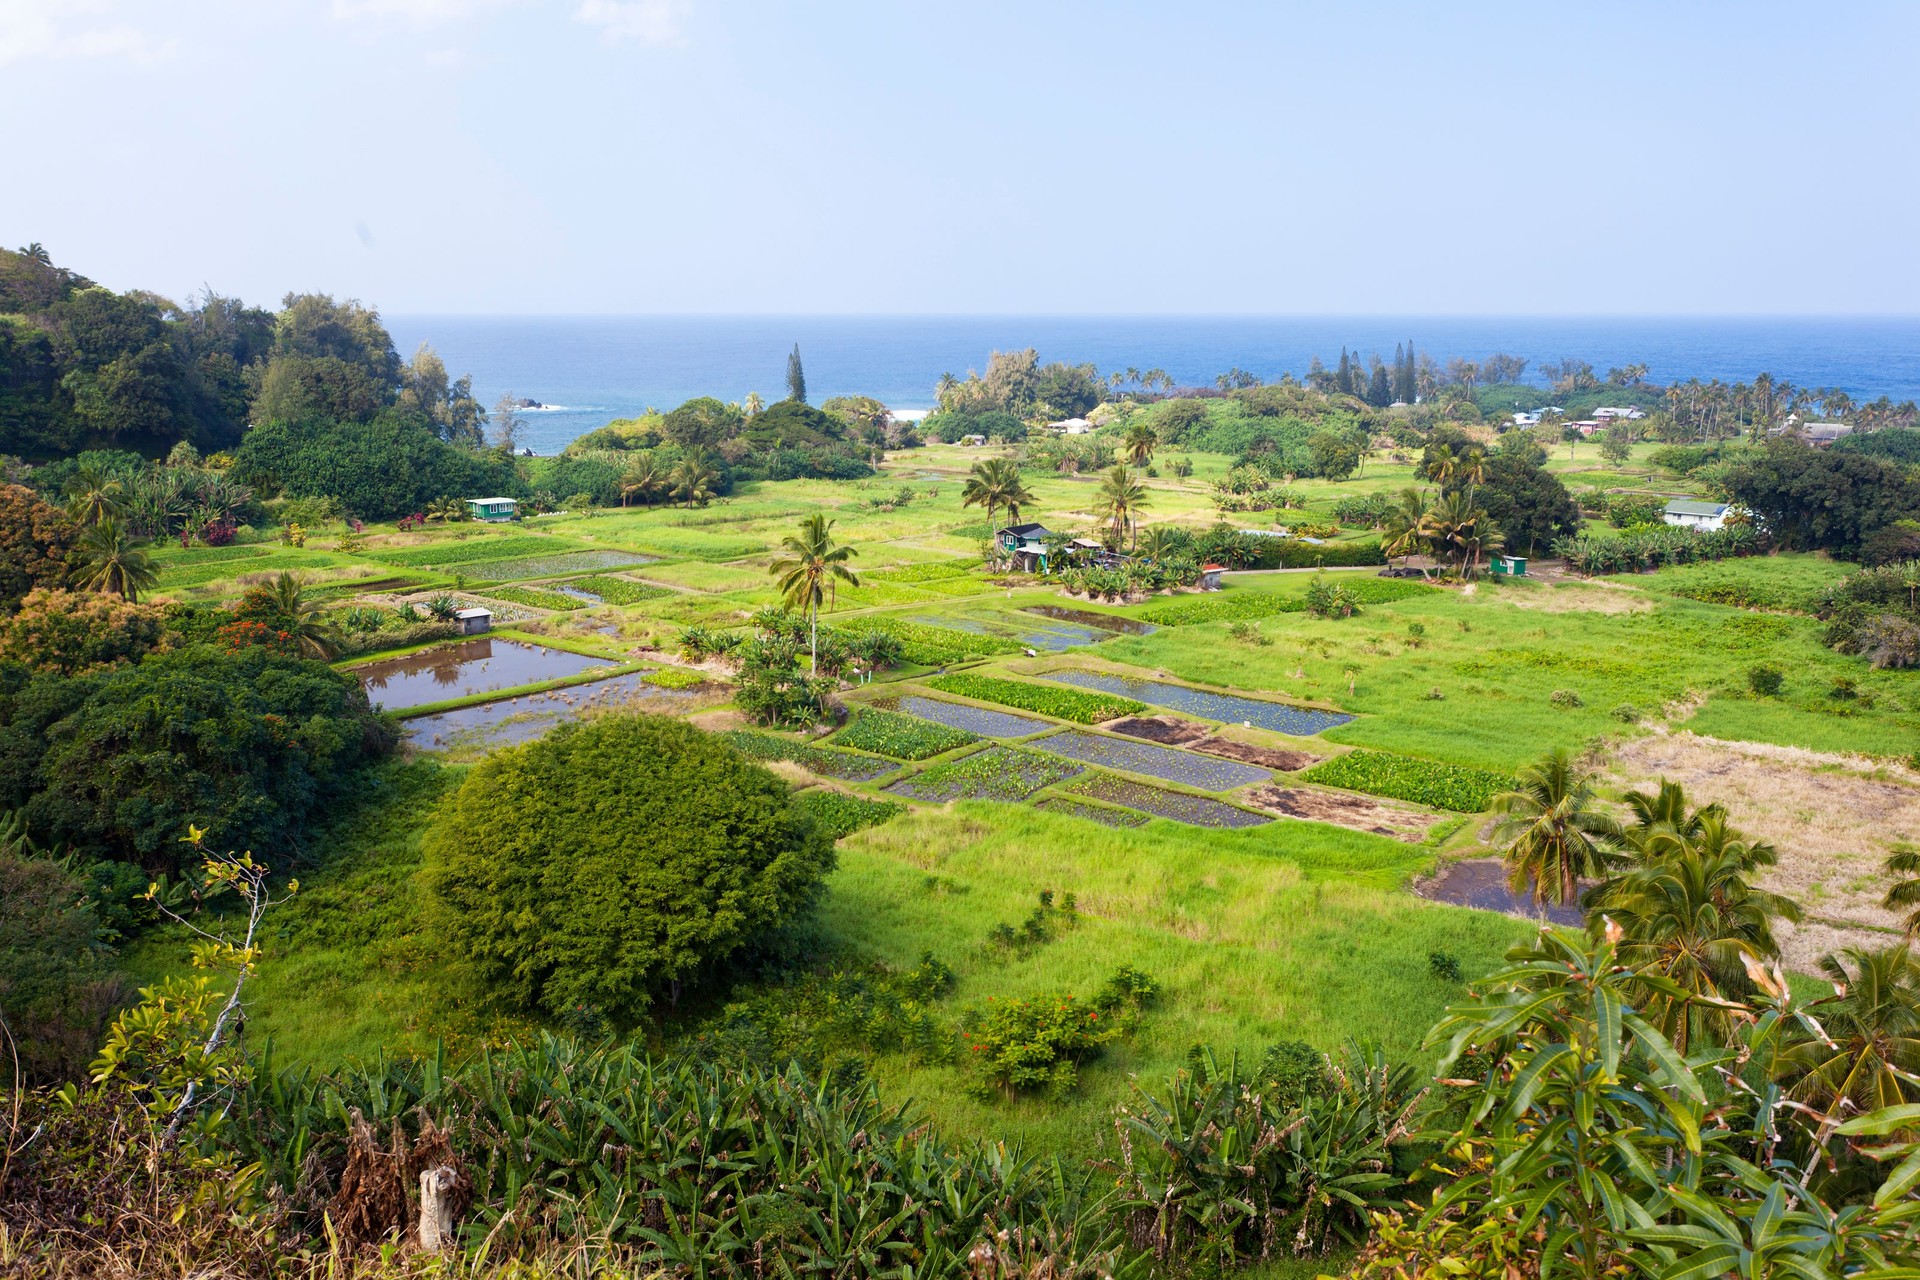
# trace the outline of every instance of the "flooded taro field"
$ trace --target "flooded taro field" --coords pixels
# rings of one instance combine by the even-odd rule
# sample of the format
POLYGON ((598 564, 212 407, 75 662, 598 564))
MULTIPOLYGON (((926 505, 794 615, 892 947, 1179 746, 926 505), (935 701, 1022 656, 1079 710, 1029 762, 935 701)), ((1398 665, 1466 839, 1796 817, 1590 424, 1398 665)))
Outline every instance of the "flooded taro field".
POLYGON ((1162 746, 1069 729, 1029 743, 1032 748, 1078 760, 1213 791, 1222 791, 1273 778, 1267 769, 1162 746))
POLYGON ((1483 858, 1457 861, 1447 866, 1435 878, 1415 889, 1418 894, 1430 900, 1533 919, 1543 919, 1556 924, 1578 926, 1584 922, 1584 913, 1577 904, 1558 905, 1536 904, 1529 895, 1515 895, 1508 886, 1505 868, 1498 858, 1483 858))
POLYGON ((1250 698, 1211 692, 1163 682, 1080 670, 1063 670, 1045 673, 1046 680, 1122 695, 1155 706, 1167 707, 1220 722, 1242 723, 1296 736, 1310 736, 1353 720, 1354 716, 1250 698))
POLYGON ((589 711, 620 709, 673 713, 692 703, 691 696, 662 689, 645 681, 646 672, 634 672, 597 682, 491 702, 414 718, 405 723, 406 742, 422 751, 477 752, 532 741, 564 722, 589 711))
POLYGON ((397 711, 462 697, 572 676, 616 665, 609 660, 582 656, 555 648, 512 640, 479 638, 354 668, 374 705, 397 711))
POLYGON ((1017 714, 966 705, 918 695, 903 695, 897 698, 878 698, 874 705, 984 737, 1004 738, 1021 737, 1050 728, 1051 722, 1017 714))

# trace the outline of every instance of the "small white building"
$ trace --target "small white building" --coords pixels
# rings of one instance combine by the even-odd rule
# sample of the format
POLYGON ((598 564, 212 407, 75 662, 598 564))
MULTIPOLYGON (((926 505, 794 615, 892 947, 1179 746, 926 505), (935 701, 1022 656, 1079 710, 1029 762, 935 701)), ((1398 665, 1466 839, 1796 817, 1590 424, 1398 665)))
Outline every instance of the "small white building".
POLYGON ((1613 419, 1640 420, 1646 416, 1643 410, 1636 406, 1620 407, 1603 406, 1593 409, 1592 414, 1594 419, 1609 420, 1613 419))
POLYGON ((1076 417, 1048 423, 1048 429, 1060 434, 1071 435, 1080 435, 1089 434, 1095 429, 1087 419, 1079 417, 1076 417))
POLYGON ((1663 514, 1664 522, 1670 525, 1695 529, 1701 531, 1711 531, 1721 529, 1731 508, 1727 504, 1681 499, 1673 499, 1668 502, 1663 514))
POLYGON ((1824 447, 1851 434, 1854 430, 1853 425, 1836 422, 1808 422, 1800 429, 1800 433, 1809 444, 1818 447, 1824 447))
POLYGON ((486 633, 491 630, 492 612, 484 608, 470 608, 456 611, 454 617, 462 635, 474 635, 486 633))
POLYGON ((959 443, 964 447, 976 447, 986 445, 987 437, 980 434, 968 434, 961 437, 959 443))

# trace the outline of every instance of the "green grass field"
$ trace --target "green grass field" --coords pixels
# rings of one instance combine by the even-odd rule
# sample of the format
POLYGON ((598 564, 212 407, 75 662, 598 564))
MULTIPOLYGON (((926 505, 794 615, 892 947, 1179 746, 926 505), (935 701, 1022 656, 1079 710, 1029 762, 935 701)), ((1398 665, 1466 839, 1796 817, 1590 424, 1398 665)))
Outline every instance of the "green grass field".
MULTIPOLYGON (((230 599, 256 574, 292 568, 332 587, 407 575, 418 589, 483 578, 487 550, 523 557, 570 549, 635 551, 661 559, 619 573, 672 590, 539 624, 549 641, 627 661, 638 638, 667 646, 689 625, 734 627, 777 598, 767 566, 800 516, 825 509, 868 584, 838 593, 822 622, 851 631, 883 627, 920 644, 921 665, 846 695, 854 704, 905 691, 934 664, 966 667, 948 691, 994 706, 980 675, 1058 696, 1045 672, 1067 667, 1155 678, 1344 710, 1357 718, 1311 738, 1231 726, 1221 731, 1245 744, 1331 756, 1356 747, 1507 775, 1556 746, 1584 748, 1671 728, 1760 743, 1903 757, 1920 741, 1920 696, 1909 673, 1877 672, 1822 645, 1822 624, 1794 610, 1849 568, 1814 556, 1780 556, 1584 582, 1549 579, 1410 592, 1343 619, 1317 619, 1295 607, 1312 579, 1306 572, 1232 574, 1198 621, 1027 657, 1048 622, 1022 610, 1047 604, 1127 617, 1201 600, 1189 595, 1124 606, 1065 601, 1051 583, 999 585, 977 566, 983 512, 960 505, 963 473, 984 451, 939 445, 898 455, 870 482, 750 484, 706 509, 635 508, 539 519, 511 529, 368 530, 363 553, 340 553, 334 532, 316 532, 306 548, 159 549, 161 598, 230 599), (1779 696, 1756 697, 1746 676, 1764 662, 1787 673, 1779 696), (1865 697, 1830 696, 1843 677, 1865 697), (882 511, 904 484, 911 502, 882 511)), ((1068 1102, 979 1103, 965 1096, 958 1068, 883 1056, 873 1066, 889 1099, 916 1103, 955 1133, 1080 1153, 1099 1148, 1129 1077, 1164 1077, 1198 1044, 1251 1056, 1280 1038, 1330 1047, 1352 1034, 1407 1055, 1459 987, 1430 975, 1429 954, 1448 952, 1473 976, 1532 928, 1517 918, 1429 904, 1406 889, 1441 856, 1475 848, 1479 820, 1449 817, 1425 845, 1293 817, 1232 831, 1155 819, 1118 827, 1020 802, 925 804, 843 839, 818 926, 835 950, 911 967, 930 950, 960 978, 940 1009, 950 1018, 991 998, 1093 990, 1122 963, 1151 973, 1164 993, 1135 1035, 1090 1069, 1068 1102), (988 945, 991 930, 1023 921, 1044 891, 1074 895, 1080 918, 1048 943, 1016 955, 988 945)), ((422 827, 460 767, 426 758, 392 765, 319 841, 320 861, 273 927, 248 1026, 303 1063, 423 1049, 445 1037, 457 1052, 534 1028, 524 1017, 494 1007, 432 942, 415 878, 422 827)), ((1191 479, 1173 479, 1165 453, 1144 521, 1202 528, 1216 520, 1209 486, 1230 460, 1196 453, 1191 479)), ((1585 445, 1549 464, 1572 486, 1688 491, 1636 457, 1611 468, 1585 445)), ((1021 515, 1063 530, 1090 526, 1093 479, 1029 475, 1036 501, 1021 515)), ((1411 461, 1375 460, 1349 482, 1297 481, 1308 515, 1326 519, 1339 497, 1411 484, 1411 461)), ((976 749, 876 721, 842 737, 875 750, 944 750, 929 767, 976 749)), ((147 935, 132 954, 143 976, 180 969, 185 946, 165 931, 147 935)), ((1085 697, 1021 696, 1009 705, 1058 720, 1085 697)), ((649 1035, 664 1038, 725 1000, 710 989, 649 1035)), ((804 786, 804 763, 834 758, 781 747, 799 759, 773 765, 804 786)), ((892 799, 870 783, 828 783, 867 799, 892 799)), ((528 578, 505 593, 535 598, 552 584, 528 578)), ((1278 512, 1233 517, 1244 528, 1270 528, 1278 512)), ((1334 576, 1387 588, 1369 569, 1334 576)))

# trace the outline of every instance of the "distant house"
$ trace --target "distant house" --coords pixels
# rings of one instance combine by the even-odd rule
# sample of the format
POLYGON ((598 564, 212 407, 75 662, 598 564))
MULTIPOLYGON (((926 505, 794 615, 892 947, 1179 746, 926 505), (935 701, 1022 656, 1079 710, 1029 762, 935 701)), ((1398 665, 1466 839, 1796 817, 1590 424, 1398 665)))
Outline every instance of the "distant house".
POLYGON ((987 437, 980 434, 968 434, 961 437, 959 444, 965 447, 974 447, 986 445, 987 437))
POLYGON ((1582 420, 1566 424, 1570 427, 1578 431, 1582 437, 1591 437, 1595 432, 1604 428, 1608 424, 1598 420, 1582 420))
POLYGON ((1540 419, 1539 413, 1516 412, 1512 414, 1512 425, 1516 427, 1523 427, 1537 425, 1540 419))
POLYGON ((1002 553, 1010 558, 1016 567, 1024 571, 1046 572, 1048 559, 1047 542, 1058 537, 1039 523, 1027 523, 1001 528, 996 535, 996 540, 1002 553))
POLYGON ((1723 527, 1730 508, 1728 504, 1679 499, 1668 501, 1663 513, 1665 524, 1705 531, 1719 530, 1723 527))
POLYGON ((1800 429, 1800 433, 1807 443, 1816 447, 1824 447, 1851 434, 1855 430, 1852 425, 1835 422, 1808 422, 1800 429))
POLYGON ((1199 585, 1202 590, 1218 590, 1221 584, 1221 576, 1226 570, 1226 566, 1210 562, 1203 565, 1199 585))
POLYGON ((1593 418, 1603 420, 1621 419, 1630 420, 1640 420, 1646 416, 1644 411, 1637 406, 1619 407, 1602 406, 1594 409, 1592 413, 1593 418))
POLYGON ((484 608, 471 608, 456 611, 453 617, 462 635, 473 635, 486 633, 491 630, 492 612, 484 608))
POLYGON ((466 499, 471 514, 474 519, 486 522, 502 522, 514 520, 517 509, 516 499, 502 497, 466 499))
POLYGON ((1085 418, 1075 417, 1059 421, 1047 423, 1048 429, 1060 434, 1073 435, 1089 434, 1095 429, 1085 418))

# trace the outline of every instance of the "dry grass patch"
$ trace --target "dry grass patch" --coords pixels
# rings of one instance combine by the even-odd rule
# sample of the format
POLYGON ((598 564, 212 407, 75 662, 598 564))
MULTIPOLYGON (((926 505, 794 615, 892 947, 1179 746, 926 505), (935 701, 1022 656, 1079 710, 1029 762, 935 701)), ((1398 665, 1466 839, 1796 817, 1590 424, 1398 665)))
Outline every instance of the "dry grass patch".
POLYGON ((1920 839, 1920 774, 1863 757, 1758 743, 1730 742, 1678 731, 1627 741, 1612 751, 1606 767, 1619 784, 1650 791, 1664 777, 1683 784, 1694 803, 1713 801, 1726 805, 1739 829, 1777 845, 1781 861, 1760 879, 1765 888, 1791 896, 1806 907, 1810 920, 1798 930, 1784 930, 1783 944, 1789 966, 1804 972, 1826 951, 1851 943, 1882 945, 1899 918, 1879 905, 1889 881, 1881 866, 1893 844, 1920 839))
POLYGON ((1568 581, 1543 588, 1513 590, 1504 586, 1494 600, 1521 608, 1551 613, 1585 612, 1607 614, 1624 614, 1652 611, 1655 601, 1636 587, 1593 581, 1568 581))

